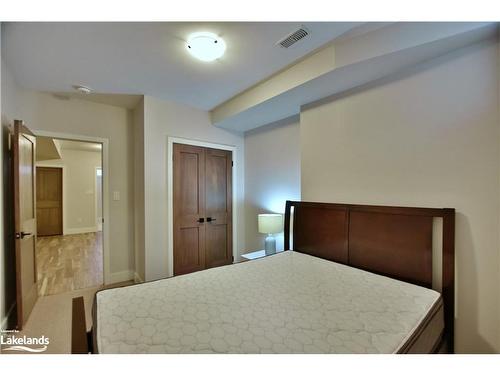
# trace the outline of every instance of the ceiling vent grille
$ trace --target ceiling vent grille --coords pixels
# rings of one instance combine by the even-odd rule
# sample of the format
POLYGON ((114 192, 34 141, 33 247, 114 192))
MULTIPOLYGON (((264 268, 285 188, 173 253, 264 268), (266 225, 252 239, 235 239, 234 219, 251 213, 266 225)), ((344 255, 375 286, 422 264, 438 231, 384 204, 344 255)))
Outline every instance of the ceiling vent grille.
POLYGON ((304 38, 308 35, 309 35, 309 31, 304 27, 302 26, 301 28, 290 34, 278 42, 279 45, 284 48, 288 48, 300 40, 304 38))

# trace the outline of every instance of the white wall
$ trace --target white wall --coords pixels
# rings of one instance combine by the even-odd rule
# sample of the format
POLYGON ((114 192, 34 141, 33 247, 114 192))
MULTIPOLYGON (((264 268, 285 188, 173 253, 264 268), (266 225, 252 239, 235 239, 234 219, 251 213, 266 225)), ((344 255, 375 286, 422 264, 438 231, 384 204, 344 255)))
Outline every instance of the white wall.
POLYGON ((235 166, 237 173, 237 182, 235 182, 239 199, 237 205, 239 211, 237 227, 233 229, 238 238, 237 252, 242 253, 244 246, 244 219, 243 212, 244 204, 243 200, 244 188, 244 140, 242 135, 232 133, 215 127, 211 124, 208 112, 196 109, 183 105, 146 96, 144 100, 144 129, 145 201, 145 271, 146 280, 151 280, 166 277, 168 272, 167 249, 167 225, 167 137, 178 137, 233 146, 237 148, 237 162, 235 166))
POLYGON ((103 216, 96 214, 96 184, 95 179, 96 167, 101 167, 102 156, 100 151, 89 151, 66 149, 62 149, 62 159, 52 160, 48 160, 37 162, 37 166, 54 166, 58 167, 63 166, 63 230, 64 234, 73 234, 97 231, 97 225, 96 220, 97 216, 103 216))
POLYGON ((141 100, 133 111, 134 133, 134 195, 134 211, 135 217, 134 222, 135 232, 134 230, 135 250, 135 279, 138 281, 145 281, 145 225, 144 196, 144 100, 141 100))
POLYGON ((10 76, 6 90, 6 94, 2 96, 2 103, 8 105, 8 112, 2 113, 6 123, 11 123, 13 119, 21 119, 25 121, 26 125, 34 131, 39 130, 83 136, 104 138, 109 140, 109 193, 108 197, 110 221, 107 227, 110 238, 110 263, 111 281, 116 282, 128 279, 132 276, 135 267, 134 259, 134 166, 132 112, 124 108, 77 99, 65 100, 58 99, 49 94, 24 90, 16 85, 3 61, 1 74, 10 76), (112 199, 113 191, 119 191, 121 199, 117 202, 112 199))
MULTIPOLYGON (((4 212, 12 212, 13 209, 11 192, 11 187, 7 182, 11 175, 11 153, 8 146, 9 127, 13 124, 13 120, 20 118, 21 109, 18 100, 18 95, 13 77, 7 69, 2 58, 1 65, 1 121, 2 127, 1 132, 2 141, 1 145, 2 149, 0 154, 1 158, 2 172, 3 181, 1 185, 2 187, 2 202, 0 203, 3 207, 1 213, 1 218, 2 225, 1 229, 2 235, 0 259, 0 309, 1 325, 6 326, 9 313, 13 312, 16 299, 15 261, 14 234, 15 229, 13 219, 8 217, 4 216, 4 212), (7 207, 10 203, 11 207, 7 207)), ((13 318, 15 314, 11 314, 9 318, 13 318)))
POLYGON ((500 159, 500 144, 498 47, 495 40, 472 46, 428 62, 412 70, 303 109, 300 118, 302 175, 301 182, 302 200, 372 204, 456 208, 456 306, 456 350, 463 353, 500 351, 499 326, 500 321, 499 300, 499 279, 500 159))
MULTIPOLYGON (((246 252, 264 248, 264 240, 266 235, 258 233, 257 218, 258 213, 284 213, 286 200, 300 200, 300 138, 299 117, 295 116, 245 133, 245 238, 246 252)), ((283 234, 276 235, 277 249, 283 249, 283 234)))

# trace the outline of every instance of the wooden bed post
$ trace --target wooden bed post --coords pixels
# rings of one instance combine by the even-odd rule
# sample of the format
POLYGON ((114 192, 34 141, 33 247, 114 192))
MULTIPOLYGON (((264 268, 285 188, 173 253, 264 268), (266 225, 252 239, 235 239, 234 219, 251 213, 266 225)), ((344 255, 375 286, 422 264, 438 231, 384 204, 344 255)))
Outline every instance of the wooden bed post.
POLYGON ((285 208, 284 229, 284 250, 290 250, 290 228, 291 208, 291 201, 287 200, 286 203, 285 208))
POLYGON ((86 327, 86 320, 85 315, 84 300, 82 296, 73 298, 72 303, 72 318, 71 341, 71 354, 87 354, 90 352, 89 347, 90 349, 86 327))
POLYGON ((444 307, 445 332, 448 351, 450 353, 454 353, 454 322, 455 318, 454 314, 455 308, 455 292, 454 288, 455 284, 454 280, 455 266, 455 209, 447 208, 443 210, 443 219, 442 270, 442 291, 444 307))

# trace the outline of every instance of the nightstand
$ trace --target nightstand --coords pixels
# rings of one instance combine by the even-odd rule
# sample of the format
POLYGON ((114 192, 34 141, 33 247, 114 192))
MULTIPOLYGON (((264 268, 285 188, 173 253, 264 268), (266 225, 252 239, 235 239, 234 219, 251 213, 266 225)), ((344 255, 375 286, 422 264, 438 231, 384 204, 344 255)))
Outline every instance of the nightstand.
MULTIPOLYGON (((265 257, 266 255, 265 250, 258 250, 256 251, 255 251, 244 254, 241 255, 242 261, 242 262, 250 260, 253 260, 265 257)), ((276 253, 279 253, 283 251, 284 250, 276 250, 276 253)), ((272 255, 274 254, 270 254, 268 255, 272 255)))

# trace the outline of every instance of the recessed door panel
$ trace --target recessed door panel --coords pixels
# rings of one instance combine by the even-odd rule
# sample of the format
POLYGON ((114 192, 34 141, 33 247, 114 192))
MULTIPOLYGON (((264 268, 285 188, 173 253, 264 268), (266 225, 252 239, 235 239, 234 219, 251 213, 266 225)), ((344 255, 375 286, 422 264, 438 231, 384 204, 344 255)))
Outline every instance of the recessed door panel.
POLYGON ((205 182, 204 178, 205 154, 202 148, 185 145, 174 144, 173 156, 174 160, 173 166, 174 186, 173 198, 174 226, 174 274, 178 275, 204 269, 205 265, 205 231, 201 219, 205 214, 205 182))
POLYGON ((204 268, 203 254, 200 250, 204 247, 199 244, 204 240, 202 230, 198 227, 192 227, 190 228, 184 228, 180 229, 180 234, 178 239, 179 243, 179 247, 183 250, 179 254, 179 268, 183 274, 184 273, 192 272, 204 268))
POLYGON ((227 225, 223 225, 213 224, 207 231, 207 246, 206 250, 207 268, 230 264, 232 259, 232 255, 230 251, 230 247, 228 241, 227 225))
POLYGON ((190 151, 181 151, 179 154, 180 168, 179 172, 180 180, 180 200, 179 205, 181 215, 198 214, 200 211, 200 195, 199 182, 200 170, 199 172, 200 164, 200 156, 198 153, 190 151))
POLYGON ((206 167, 206 208, 207 212, 227 212, 227 176, 230 171, 228 171, 227 155, 224 151, 212 150, 207 150, 206 167))
POLYGON ((232 263, 232 165, 232 153, 228 151, 206 148, 206 208, 207 222, 206 226, 207 236, 207 245, 206 268, 214 267, 232 263))

